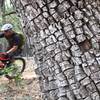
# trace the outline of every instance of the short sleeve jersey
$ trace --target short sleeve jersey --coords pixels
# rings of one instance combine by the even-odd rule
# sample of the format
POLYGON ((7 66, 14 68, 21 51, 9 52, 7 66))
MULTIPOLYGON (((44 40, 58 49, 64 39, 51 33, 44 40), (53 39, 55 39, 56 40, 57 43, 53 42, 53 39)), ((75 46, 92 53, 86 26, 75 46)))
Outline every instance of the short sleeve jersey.
POLYGON ((1 39, 2 38, 5 37, 7 40, 10 48, 14 46, 18 46, 19 49, 20 47, 21 40, 20 37, 17 33, 14 33, 9 37, 4 36, 3 32, 2 34, 0 34, 1 39))

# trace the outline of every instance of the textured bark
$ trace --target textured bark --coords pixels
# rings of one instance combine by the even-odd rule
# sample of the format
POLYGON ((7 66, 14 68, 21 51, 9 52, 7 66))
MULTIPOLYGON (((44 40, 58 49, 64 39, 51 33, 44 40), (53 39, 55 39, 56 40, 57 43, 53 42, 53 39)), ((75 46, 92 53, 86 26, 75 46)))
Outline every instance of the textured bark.
POLYGON ((21 22, 23 27, 23 30, 26 34, 28 38, 28 42, 31 53, 35 59, 37 65, 36 72, 39 75, 40 79, 40 84, 41 90, 43 94, 43 100, 100 100, 100 1, 98 0, 11 0, 18 13, 18 14, 21 18, 21 22))

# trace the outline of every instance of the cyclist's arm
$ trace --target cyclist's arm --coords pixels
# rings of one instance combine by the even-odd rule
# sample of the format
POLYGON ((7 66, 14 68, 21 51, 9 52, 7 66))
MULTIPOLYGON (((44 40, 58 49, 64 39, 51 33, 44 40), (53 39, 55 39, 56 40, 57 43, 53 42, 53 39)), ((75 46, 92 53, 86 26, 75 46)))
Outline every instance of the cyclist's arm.
POLYGON ((6 52, 8 54, 15 52, 17 50, 20 43, 20 40, 18 36, 15 36, 13 42, 13 47, 6 52))
POLYGON ((9 50, 5 53, 9 54, 12 53, 18 49, 18 46, 16 45, 14 46, 9 50))

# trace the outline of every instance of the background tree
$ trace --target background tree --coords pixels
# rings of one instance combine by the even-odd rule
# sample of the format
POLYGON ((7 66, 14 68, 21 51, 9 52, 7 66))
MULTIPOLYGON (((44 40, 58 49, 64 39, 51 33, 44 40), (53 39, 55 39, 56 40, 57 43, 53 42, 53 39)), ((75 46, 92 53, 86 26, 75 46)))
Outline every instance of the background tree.
POLYGON ((11 0, 12 3, 18 14, 21 18, 22 29, 27 36, 28 38, 28 42, 30 46, 31 53, 35 59, 37 67, 35 72, 39 75, 41 91, 42 91, 44 100, 100 100, 100 49, 100 44, 99 46, 100 38, 100 1, 98 0, 11 0))

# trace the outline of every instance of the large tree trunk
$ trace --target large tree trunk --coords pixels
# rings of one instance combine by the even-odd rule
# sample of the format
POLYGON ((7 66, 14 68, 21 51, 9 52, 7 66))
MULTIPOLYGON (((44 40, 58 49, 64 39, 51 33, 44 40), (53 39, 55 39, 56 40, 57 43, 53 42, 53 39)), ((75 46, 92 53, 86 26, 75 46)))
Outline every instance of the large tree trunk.
POLYGON ((39 75, 40 83, 41 90, 43 94, 43 100, 100 100, 100 1, 98 0, 11 0, 18 13, 18 14, 21 18, 21 22, 23 27, 23 31, 25 32, 28 37, 28 42, 30 46, 31 53, 35 59, 37 65, 36 72, 39 75))

